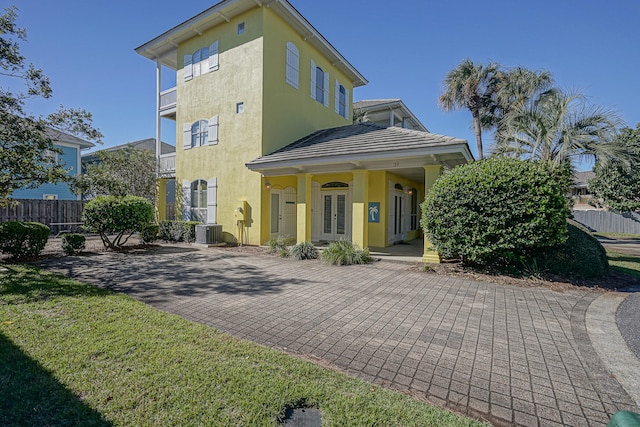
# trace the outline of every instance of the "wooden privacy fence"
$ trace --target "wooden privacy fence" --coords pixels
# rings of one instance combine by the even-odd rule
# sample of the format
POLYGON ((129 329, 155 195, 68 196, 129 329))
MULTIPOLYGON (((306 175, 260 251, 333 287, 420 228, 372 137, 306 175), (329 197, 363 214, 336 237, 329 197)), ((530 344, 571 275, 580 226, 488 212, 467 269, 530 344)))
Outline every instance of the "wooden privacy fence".
POLYGON ((0 222, 11 221, 26 221, 39 222, 50 227, 52 233, 57 234, 63 231, 71 231, 78 232, 82 231, 81 226, 81 216, 84 206, 88 202, 73 200, 48 200, 26 199, 24 200, 19 200, 17 205, 0 208, 0 222))
POLYGON ((621 233, 628 234, 640 234, 640 214, 631 212, 619 213, 606 211, 584 210, 574 210, 573 213, 575 220, 593 230, 599 232, 621 233))

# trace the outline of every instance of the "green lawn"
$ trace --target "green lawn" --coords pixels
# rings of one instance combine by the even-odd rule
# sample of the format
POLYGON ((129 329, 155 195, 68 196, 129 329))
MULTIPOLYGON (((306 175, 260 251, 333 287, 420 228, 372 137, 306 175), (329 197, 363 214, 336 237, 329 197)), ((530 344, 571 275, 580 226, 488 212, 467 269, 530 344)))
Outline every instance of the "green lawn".
POLYGON ((607 256, 609 261, 610 267, 614 270, 622 272, 630 275, 635 276, 640 278, 640 257, 635 256, 616 252, 607 250, 607 256))
POLYGON ((597 237, 601 237, 615 239, 640 239, 640 235, 634 234, 615 233, 601 232, 596 232, 592 234, 597 237))
POLYGON ((80 425, 84 426, 131 425, 183 426, 192 425, 276 425, 285 408, 292 405, 314 405, 321 409, 324 426, 428 426, 472 426, 480 423, 428 405, 409 397, 249 342, 236 339, 218 331, 151 308, 125 295, 113 293, 44 272, 32 267, 0 264, 0 421, 0 425, 80 425))

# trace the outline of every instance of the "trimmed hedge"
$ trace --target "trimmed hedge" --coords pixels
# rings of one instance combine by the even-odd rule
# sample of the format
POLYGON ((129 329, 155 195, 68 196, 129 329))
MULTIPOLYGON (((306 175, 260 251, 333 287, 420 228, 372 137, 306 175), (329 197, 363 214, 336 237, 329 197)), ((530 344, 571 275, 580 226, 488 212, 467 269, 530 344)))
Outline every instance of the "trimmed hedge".
POLYGON ((609 271, 609 265, 605 249, 599 241, 583 226, 572 220, 567 220, 568 240, 562 245, 550 248, 545 248, 532 255, 532 259, 540 272, 553 274, 571 278, 587 279, 605 277, 609 271))
POLYGON ((141 232, 144 227, 152 222, 154 213, 153 205, 147 200, 141 197, 131 196, 120 197, 110 196, 98 196, 86 204, 82 214, 83 226, 87 231, 99 234, 105 247, 113 249, 123 246, 135 232, 141 232), (108 235, 116 235, 112 239, 108 235))
POLYGON ((429 192, 422 206, 421 224, 431 242, 444 258, 460 257, 465 263, 508 265, 519 264, 525 255, 540 248, 562 245, 567 239, 566 219, 569 215, 568 202, 559 184, 551 175, 543 163, 498 157, 493 157, 486 160, 475 162, 458 167, 440 177, 429 192))
POLYGON ((159 234, 160 230, 160 226, 156 224, 149 224, 144 226, 139 234, 140 239, 143 244, 148 244, 152 243, 158 239, 159 234))
POLYGON ((84 235, 76 233, 67 233, 62 235, 61 239, 62 239, 61 245, 64 253, 69 256, 75 255, 81 252, 85 248, 86 238, 84 235))
POLYGON ((44 248, 49 238, 50 230, 46 225, 36 222, 29 222, 9 221, 0 223, 0 251, 10 255, 17 259, 21 259, 38 256, 44 248))

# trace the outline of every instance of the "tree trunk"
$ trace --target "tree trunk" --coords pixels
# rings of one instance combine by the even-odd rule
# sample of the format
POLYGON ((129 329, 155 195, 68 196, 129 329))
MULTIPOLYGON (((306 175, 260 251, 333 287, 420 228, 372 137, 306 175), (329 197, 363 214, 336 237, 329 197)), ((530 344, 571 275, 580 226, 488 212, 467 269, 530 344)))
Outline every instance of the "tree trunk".
POLYGON ((472 113, 475 133, 477 144, 478 160, 483 160, 483 147, 481 131, 480 119, 480 115, 478 110, 474 110, 472 113))

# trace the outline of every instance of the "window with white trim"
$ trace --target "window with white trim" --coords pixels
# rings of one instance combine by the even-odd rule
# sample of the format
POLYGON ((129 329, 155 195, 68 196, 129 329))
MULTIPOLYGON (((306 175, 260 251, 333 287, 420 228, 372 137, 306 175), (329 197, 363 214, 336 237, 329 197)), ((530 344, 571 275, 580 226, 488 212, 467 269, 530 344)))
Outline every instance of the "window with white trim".
POLYGON ((411 209, 410 216, 410 230, 417 230, 419 225, 419 205, 418 190, 415 188, 411 188, 409 191, 411 199, 410 202, 411 209))
POLYGON ((45 149, 43 153, 43 157, 45 161, 45 163, 54 165, 58 163, 58 152, 53 150, 45 149))
POLYGON ((218 143, 219 119, 217 115, 207 120, 199 120, 193 123, 185 123, 183 129, 183 147, 185 150, 206 145, 214 145, 218 143))
POLYGON ((237 35, 240 35, 244 33, 245 31, 245 22, 242 22, 237 25, 237 35))
POLYGON ((329 72, 324 72, 322 68, 316 65, 312 59, 311 64, 311 81, 310 94, 312 98, 327 107, 329 106, 329 72))
POLYGON ((291 42, 287 42, 286 55, 286 82, 290 85, 297 89, 299 88, 299 52, 297 46, 291 42))
POLYGON ((341 116, 348 120, 349 116, 349 90, 339 83, 339 82, 336 78, 335 85, 335 112, 341 116))
POLYGON ((196 180, 191 183, 191 190, 190 194, 191 206, 190 208, 191 212, 191 221, 200 221, 205 224, 207 223, 207 181, 203 180, 196 180))
POLYGON ((236 104, 236 114, 240 114, 244 112, 244 102, 240 102, 236 104))
POLYGON ((43 200, 58 200, 58 195, 56 194, 43 194, 43 200))
POLYGON ((184 55, 184 65, 183 76, 185 81, 189 81, 193 78, 209 72, 217 70, 219 67, 219 60, 218 41, 214 41, 210 46, 197 49, 196 51, 191 54, 184 55))

